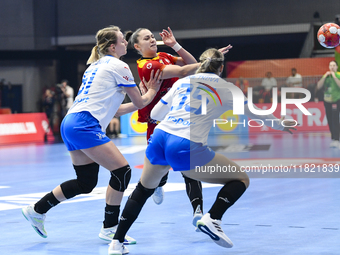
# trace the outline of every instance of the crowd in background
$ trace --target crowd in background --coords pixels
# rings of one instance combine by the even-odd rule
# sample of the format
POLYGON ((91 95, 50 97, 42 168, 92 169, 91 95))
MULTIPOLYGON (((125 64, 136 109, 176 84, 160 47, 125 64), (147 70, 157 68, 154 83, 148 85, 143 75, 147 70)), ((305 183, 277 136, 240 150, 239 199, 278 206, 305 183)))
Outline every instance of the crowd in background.
MULTIPOLYGON (((311 94, 311 98, 310 101, 313 102, 323 101, 323 90, 317 90, 316 87, 317 83, 321 76, 309 77, 303 77, 298 73, 296 68, 292 67, 290 76, 286 77, 279 77, 275 78, 272 72, 268 70, 265 74, 265 77, 261 79, 257 78, 245 78, 241 76, 237 79, 228 79, 229 81, 234 82, 236 86, 240 88, 247 97, 248 88, 252 86, 253 94, 253 103, 272 103, 273 94, 272 93, 275 86, 278 90, 278 101, 281 102, 281 88, 283 87, 304 88, 309 90, 311 94)), ((286 98, 300 98, 304 97, 304 94, 300 93, 289 93, 286 98)))

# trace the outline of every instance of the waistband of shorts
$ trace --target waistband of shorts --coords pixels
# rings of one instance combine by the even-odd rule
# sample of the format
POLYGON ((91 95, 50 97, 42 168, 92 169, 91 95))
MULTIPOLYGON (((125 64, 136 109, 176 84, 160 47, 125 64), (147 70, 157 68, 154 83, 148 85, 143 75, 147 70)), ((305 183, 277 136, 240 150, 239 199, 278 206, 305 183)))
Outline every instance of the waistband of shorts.
POLYGON ((88 120, 90 118, 98 122, 98 120, 94 117, 93 116, 90 112, 86 111, 82 111, 80 112, 76 112, 68 114, 71 115, 71 114, 80 118, 86 119, 88 120))

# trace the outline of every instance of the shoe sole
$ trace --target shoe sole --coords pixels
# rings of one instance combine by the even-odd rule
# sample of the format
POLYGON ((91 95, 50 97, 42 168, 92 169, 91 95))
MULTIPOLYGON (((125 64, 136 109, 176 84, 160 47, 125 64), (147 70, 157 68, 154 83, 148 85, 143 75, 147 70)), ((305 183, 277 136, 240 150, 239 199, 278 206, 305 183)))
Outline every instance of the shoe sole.
POLYGON ((46 235, 41 232, 40 231, 36 226, 35 227, 29 217, 25 215, 24 209, 22 209, 22 213, 26 220, 31 223, 32 228, 36 231, 37 234, 43 238, 47 238, 47 235, 46 235))
POLYGON ((227 248, 229 248, 233 247, 231 240, 227 241, 227 240, 221 238, 210 230, 208 226, 207 226, 202 222, 198 222, 198 226, 197 226, 200 230, 202 232, 208 235, 214 242, 220 246, 227 248))
MULTIPOLYGON (((164 198, 164 190, 162 193, 162 199, 161 197, 160 201, 156 201, 158 200, 154 198, 154 193, 152 196, 153 200, 155 204, 159 205, 163 202, 164 198)), ((159 197, 158 195, 157 197, 159 197)))
POLYGON ((128 254, 129 252, 130 251, 124 252, 124 250, 121 254, 121 252, 116 252, 110 253, 110 252, 107 254, 112 255, 119 255, 128 254))
MULTIPOLYGON (((107 242, 111 242, 113 240, 100 233, 99 236, 100 239, 107 242)), ((125 239, 123 243, 125 245, 133 245, 137 243, 136 241, 128 241, 125 239)))
POLYGON ((200 230, 197 226, 197 222, 203 217, 203 213, 202 215, 197 214, 199 215, 196 215, 193 219, 192 223, 195 227, 195 231, 198 232, 200 232, 200 230))

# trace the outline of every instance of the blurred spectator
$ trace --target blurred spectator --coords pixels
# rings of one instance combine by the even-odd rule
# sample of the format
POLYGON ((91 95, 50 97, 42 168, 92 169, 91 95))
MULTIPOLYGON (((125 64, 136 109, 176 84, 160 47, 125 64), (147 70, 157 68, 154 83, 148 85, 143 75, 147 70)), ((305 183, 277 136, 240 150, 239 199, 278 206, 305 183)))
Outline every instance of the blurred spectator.
POLYGON ((61 84, 58 85, 61 91, 60 97, 61 111, 61 120, 65 116, 72 105, 74 100, 74 89, 68 84, 68 80, 62 80, 61 84))
POLYGON ((235 84, 235 85, 241 89, 245 96, 246 95, 247 97, 247 93, 249 85, 249 84, 248 80, 244 79, 243 77, 239 77, 235 84))
POLYGON ((115 117, 110 121, 109 125, 107 129, 107 136, 110 138, 117 138, 120 132, 120 122, 119 118, 115 117))
POLYGON ((262 81, 261 86, 262 86, 264 90, 263 91, 262 97, 264 101, 264 103, 271 103, 272 101, 272 89, 273 87, 277 87, 277 82, 275 78, 271 76, 273 75, 272 74, 269 70, 265 75, 266 76, 262 81))
POLYGON ((42 106, 43 106, 43 110, 46 114, 49 122, 49 126, 53 133, 53 126, 54 110, 54 106, 55 100, 53 91, 49 90, 51 89, 46 89, 43 99, 42 106))
MULTIPOLYGON (((298 75, 296 68, 292 68, 291 71, 291 76, 288 77, 286 81, 287 86, 290 87, 302 88, 303 87, 302 82, 302 77, 299 73, 298 75)), ((290 97, 293 98, 298 98, 303 95, 300 93, 290 93, 290 97)))

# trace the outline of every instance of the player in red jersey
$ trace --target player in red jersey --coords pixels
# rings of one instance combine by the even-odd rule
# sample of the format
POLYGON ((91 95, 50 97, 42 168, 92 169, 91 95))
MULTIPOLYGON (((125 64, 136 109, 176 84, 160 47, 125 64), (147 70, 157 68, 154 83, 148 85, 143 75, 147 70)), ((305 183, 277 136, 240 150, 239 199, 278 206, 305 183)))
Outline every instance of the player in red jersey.
MULTIPOLYGON (((164 29, 160 34, 165 45, 173 48, 179 56, 179 58, 164 52, 157 52, 157 46, 155 38, 152 32, 145 28, 139 28, 133 33, 127 33, 126 37, 132 47, 136 49, 142 56, 138 61, 137 59, 139 77, 143 81, 143 76, 147 82, 153 69, 155 71, 160 69, 162 72, 162 84, 157 94, 148 107, 138 110, 138 121, 148 123, 147 134, 147 139, 148 141, 158 123, 150 118, 150 113, 153 108, 158 102, 168 91, 178 79, 194 73, 198 69, 199 65, 194 57, 187 51, 178 44, 170 28, 167 30, 164 29)), ((202 188, 201 182, 183 176, 186 184, 186 190, 194 211, 193 225, 196 226, 196 222, 203 216, 202 211, 203 207, 202 188)), ((166 183, 167 175, 163 177, 159 187, 156 190, 153 196, 154 201, 158 204, 162 203, 163 195, 163 190, 162 186, 166 183)), ((146 91, 146 87, 140 89, 146 91)))

